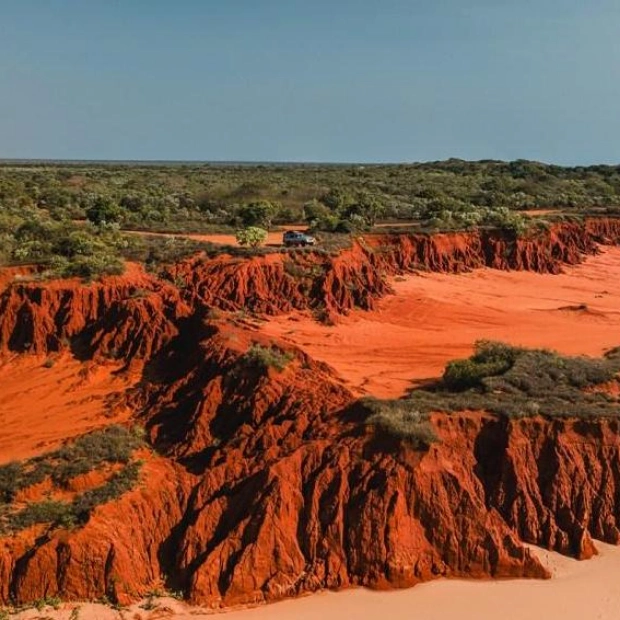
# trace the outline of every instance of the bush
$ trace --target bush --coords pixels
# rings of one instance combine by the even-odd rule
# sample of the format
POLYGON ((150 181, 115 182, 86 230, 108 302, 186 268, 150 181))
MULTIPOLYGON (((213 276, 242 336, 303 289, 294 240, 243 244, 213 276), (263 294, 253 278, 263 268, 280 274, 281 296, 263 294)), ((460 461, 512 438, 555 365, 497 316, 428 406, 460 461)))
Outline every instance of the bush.
POLYGON ((369 399, 364 403, 371 413, 366 419, 366 423, 378 429, 381 433, 404 441, 415 449, 426 450, 434 443, 439 440, 426 414, 412 408, 407 401, 384 401, 369 399))
POLYGON ((75 523, 75 516, 70 503, 52 500, 45 500, 41 502, 28 504, 25 508, 20 511, 9 516, 8 521, 8 531, 16 531, 28 528, 36 524, 44 523, 48 523, 55 527, 72 527, 75 523))
POLYGON ((143 445, 143 441, 132 432, 121 426, 114 425, 101 430, 85 435, 79 438, 71 444, 53 453, 52 459, 56 464, 51 475, 54 483, 64 486, 73 478, 94 470, 104 463, 115 463, 128 464, 134 451, 143 445))
POLYGON ((117 499, 130 490, 137 484, 142 463, 138 461, 127 464, 120 472, 115 473, 103 486, 85 492, 77 497, 72 504, 72 510, 74 518, 76 522, 82 524, 87 522, 93 510, 98 506, 117 499))
POLYGON ((55 484, 65 487, 72 478, 88 473, 107 463, 112 464, 127 464, 135 450, 144 445, 143 439, 139 436, 123 427, 114 425, 83 436, 68 445, 46 455, 23 462, 13 462, 0 467, 0 503, 10 503, 19 491, 42 481, 49 476, 55 484))
POLYGON ((125 269, 123 261, 118 257, 108 254, 99 254, 92 256, 81 256, 65 263, 60 263, 57 269, 57 273, 63 277, 73 277, 90 278, 102 275, 121 275, 125 269))
POLYGON ((485 341, 477 341, 475 345, 475 353, 469 359, 452 361, 447 364, 443 377, 443 382, 448 389, 457 391, 464 390, 480 386, 484 378, 503 374, 512 367, 519 353, 519 349, 500 343, 485 341))
POLYGON ((267 231, 261 228, 252 226, 244 229, 238 230, 236 234, 237 242, 242 246, 248 246, 252 248, 255 248, 263 244, 266 240, 268 235, 267 231))
POLYGON ((98 196, 91 207, 86 210, 86 215, 89 221, 90 221, 97 225, 103 225, 118 222, 122 219, 122 209, 117 205, 108 197, 102 196, 98 196))
POLYGON ((477 343, 476 351, 469 360, 449 363, 442 381, 431 390, 414 390, 407 400, 410 408, 422 412, 486 411, 511 417, 520 417, 536 415, 567 417, 620 416, 619 399, 600 390, 590 389, 612 380, 620 370, 620 354, 611 351, 603 360, 584 357, 565 357, 547 350, 528 350, 497 343, 477 343))
POLYGON ((20 490, 20 483, 19 483, 22 466, 19 462, 12 462, 0 467, 0 503, 7 503, 11 501, 16 493, 20 490))
POLYGON ((253 344, 244 355, 242 359, 243 363, 247 366, 256 367, 265 370, 269 368, 274 368, 281 372, 294 357, 291 353, 283 351, 276 347, 265 347, 258 344, 253 344))
POLYGON ((51 528, 63 527, 69 528, 85 524, 96 507, 117 499, 135 486, 139 479, 139 475, 142 464, 139 460, 126 464, 121 471, 117 472, 104 484, 97 488, 89 490, 75 497, 72 502, 49 500, 27 504, 22 510, 15 512, 5 512, 4 516, 0 523, 0 533, 15 532, 39 524, 49 524, 51 528))
POLYGON ((255 227, 263 227, 270 228, 272 220, 276 217, 281 208, 280 204, 262 200, 260 201, 252 202, 244 205, 237 209, 236 215, 240 220, 243 226, 252 228, 255 227))

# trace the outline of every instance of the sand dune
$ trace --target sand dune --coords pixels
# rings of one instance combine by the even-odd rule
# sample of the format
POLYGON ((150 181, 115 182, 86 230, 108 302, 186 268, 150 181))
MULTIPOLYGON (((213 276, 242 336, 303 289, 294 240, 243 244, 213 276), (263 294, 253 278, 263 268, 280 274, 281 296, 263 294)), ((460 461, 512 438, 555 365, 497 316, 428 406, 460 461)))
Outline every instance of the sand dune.
POLYGON ((482 269, 461 275, 430 273, 394 278, 392 285, 396 294, 383 299, 373 312, 356 311, 332 327, 319 324, 310 317, 298 314, 275 317, 261 327, 263 332, 299 345, 313 357, 331 365, 359 392, 384 397, 402 396, 417 380, 440 376, 447 361, 470 354, 477 339, 503 340, 517 345, 551 348, 565 354, 599 355, 620 343, 620 290, 617 284, 617 275, 620 271, 620 248, 608 248, 600 254, 575 267, 567 267, 561 275, 543 275, 531 272, 510 272, 482 269))

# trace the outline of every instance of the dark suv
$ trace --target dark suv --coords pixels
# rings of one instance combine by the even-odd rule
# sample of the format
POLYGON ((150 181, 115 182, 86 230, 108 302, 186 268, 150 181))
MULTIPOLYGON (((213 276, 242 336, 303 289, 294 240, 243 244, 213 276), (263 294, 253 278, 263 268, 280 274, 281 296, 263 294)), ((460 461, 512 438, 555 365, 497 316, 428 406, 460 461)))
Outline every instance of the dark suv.
POLYGON ((292 231, 286 231, 283 235, 283 242, 286 247, 302 246, 311 246, 316 244, 316 239, 313 237, 303 232, 299 231, 292 231))

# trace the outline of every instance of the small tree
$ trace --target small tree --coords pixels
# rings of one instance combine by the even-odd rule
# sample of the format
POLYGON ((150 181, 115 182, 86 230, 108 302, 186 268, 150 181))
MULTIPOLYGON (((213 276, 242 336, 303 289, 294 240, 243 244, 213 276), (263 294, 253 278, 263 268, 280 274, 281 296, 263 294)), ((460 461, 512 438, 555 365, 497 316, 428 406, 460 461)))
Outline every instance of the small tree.
POLYGON ((108 224, 119 222, 122 218, 122 210, 111 199, 105 196, 98 196, 91 207, 86 210, 86 218, 97 225, 108 224))
POLYGON ((242 224, 247 227, 263 226, 269 230, 273 218, 277 215, 281 208, 279 204, 263 200, 242 205, 237 211, 237 215, 240 219, 242 224))
POLYGON ((261 245, 266 241, 268 233, 264 229, 257 227, 251 226, 244 229, 238 230, 236 234, 237 242, 242 246, 248 246, 255 248, 261 245))

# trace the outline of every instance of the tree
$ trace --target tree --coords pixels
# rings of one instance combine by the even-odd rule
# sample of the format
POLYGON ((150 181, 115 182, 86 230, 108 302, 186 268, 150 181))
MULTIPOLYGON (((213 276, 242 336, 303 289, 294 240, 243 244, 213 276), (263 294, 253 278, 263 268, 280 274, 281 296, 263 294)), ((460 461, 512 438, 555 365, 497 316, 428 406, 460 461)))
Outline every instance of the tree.
POLYGON ((122 210, 110 198, 103 196, 97 196, 94 201, 93 205, 86 210, 86 217, 92 222, 97 225, 115 223, 120 221, 122 217, 122 210))
POLYGON ((272 220, 277 214, 280 209, 280 205, 267 201, 263 200, 249 203, 240 207, 237 213, 244 227, 263 227, 269 229, 271 225, 272 220))
POLYGON ((362 218, 367 225, 371 227, 375 225, 377 219, 384 211, 384 206, 374 195, 364 192, 358 194, 356 201, 341 211, 342 215, 346 218, 354 221, 354 216, 358 216, 362 218))
POLYGON ((355 199, 351 194, 340 188, 332 188, 328 193, 321 197, 321 202, 331 209, 333 211, 342 211, 351 205, 355 203, 355 199))
POLYGON ((259 227, 250 226, 244 229, 238 230, 236 234, 237 242, 242 246, 248 246, 255 248, 263 244, 266 240, 268 235, 267 231, 259 227))
POLYGON ((331 213, 328 207, 315 199, 303 205, 303 219, 311 225, 312 225, 331 215, 331 213))

